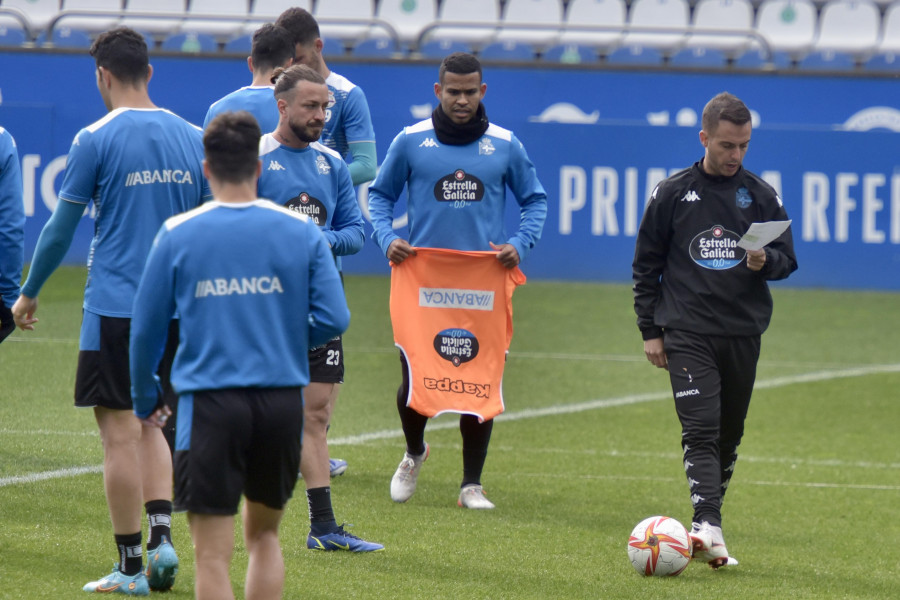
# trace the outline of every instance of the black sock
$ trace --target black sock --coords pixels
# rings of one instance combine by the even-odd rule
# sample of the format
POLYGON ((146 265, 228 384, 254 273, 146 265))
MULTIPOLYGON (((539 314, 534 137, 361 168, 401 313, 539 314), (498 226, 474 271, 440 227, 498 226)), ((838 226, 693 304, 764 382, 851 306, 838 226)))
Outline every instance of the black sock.
POLYGON ((401 353, 402 381, 397 394, 397 405, 408 453, 412 455, 419 456, 425 453, 424 434, 428 418, 420 414, 406 405, 409 393, 409 377, 408 366, 403 355, 401 353))
POLYGON ((330 495, 330 486, 323 487, 308 489, 306 493, 308 502, 310 521, 310 529, 313 536, 325 535, 338 529, 332 506, 330 495))
POLYGON ((142 535, 140 531, 133 534, 117 534, 114 536, 119 557, 119 570, 126 575, 132 576, 138 574, 142 569, 142 535))
POLYGON ((492 431, 493 419, 479 423, 477 418, 471 415, 463 415, 460 419, 460 428, 463 444, 463 479, 460 487, 471 484, 480 484, 480 480, 487 454, 492 431))
POLYGON ((152 500, 145 503, 145 510, 147 515, 149 526, 149 530, 147 546, 148 551, 156 548, 162 543, 164 538, 171 543, 171 517, 173 509, 173 505, 171 501, 165 500, 152 500))

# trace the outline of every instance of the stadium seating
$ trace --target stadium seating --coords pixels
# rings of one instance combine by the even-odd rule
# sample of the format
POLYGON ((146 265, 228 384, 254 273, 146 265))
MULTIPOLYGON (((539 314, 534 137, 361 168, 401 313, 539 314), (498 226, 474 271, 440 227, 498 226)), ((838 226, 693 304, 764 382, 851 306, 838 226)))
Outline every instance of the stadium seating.
POLYGON ((381 35, 365 39, 359 42, 352 47, 352 54, 357 57, 368 58, 391 58, 399 56, 403 53, 403 47, 395 40, 381 35))
POLYGON ((184 0, 127 0, 124 11, 125 15, 121 21, 121 25, 127 26, 155 37, 161 39, 179 30, 183 17, 156 17, 152 15, 184 15, 186 9, 184 0), (151 16, 137 16, 142 14, 151 16))
POLYGON ((91 44, 91 37, 85 32, 61 25, 53 27, 52 31, 48 30, 40 34, 36 41, 37 45, 42 46, 49 46, 57 48, 89 48, 91 44))
POLYGON ((15 47, 23 45, 26 41, 27 35, 25 31, 22 27, 14 25, 8 25, 0 24, 0 47, 15 47))
POLYGON ((692 29, 707 30, 717 30, 723 32, 714 34, 692 33, 685 44, 689 49, 702 48, 720 50, 726 57, 733 58, 739 56, 749 47, 753 38, 743 33, 753 29, 754 8, 748 0, 699 0, 694 7, 692 23, 692 29))
POLYGON ((541 56, 542 60, 549 63, 574 64, 585 64, 594 63, 601 59, 596 47, 576 44, 558 44, 544 51, 541 56))
POLYGON ((880 40, 872 56, 863 65, 866 70, 896 71, 900 70, 900 1, 896 1, 887 7, 882 19, 882 27, 880 40))
POLYGON ((495 40, 499 42, 514 42, 518 44, 529 44, 538 49, 542 49, 554 45, 557 41, 563 21, 563 7, 560 0, 506 0, 505 8, 495 40), (517 25, 525 25, 530 27, 517 27, 517 25))
POLYGON ((702 46, 694 46, 692 47, 685 47, 678 51, 668 59, 668 64, 675 66, 690 67, 708 67, 721 68, 727 63, 728 58, 724 52, 716 48, 709 48, 702 46))
POLYGON ((559 38, 559 45, 573 45, 593 47, 600 55, 606 55, 619 45, 624 35, 623 28, 626 22, 627 7, 624 0, 570 0, 559 38), (585 29, 589 27, 594 29, 585 29))
POLYGON ((463 43, 473 48, 479 48, 492 41, 500 22, 500 5, 498 0, 442 0, 439 9, 437 21, 451 23, 470 21, 477 17, 478 26, 439 26, 434 29, 426 36, 428 40, 451 40, 463 43))
POLYGON ((418 54, 424 58, 429 58, 440 59, 454 52, 471 52, 472 48, 466 43, 449 39, 435 39, 426 42, 419 46, 417 50, 418 54))
POLYGON ((327 0, 317 2, 313 13, 319 23, 320 33, 323 39, 333 38, 341 41, 346 45, 350 45, 357 40, 366 37, 370 27, 370 23, 375 16, 373 0, 327 0), (353 23, 339 23, 341 19, 358 21, 353 23))
POLYGON ((488 44, 479 51, 479 58, 488 61, 531 61, 536 58, 535 47, 526 42, 517 42, 514 40, 507 40, 505 41, 499 41, 488 44))
MULTIPOLYGON (((41 32, 45 31, 51 20, 57 16, 60 10, 60 0, 1 0, 0 5, 4 8, 10 8, 17 9, 26 15, 33 33, 36 35, 41 32)), ((7 23, 4 19, 3 23, 7 23)))
MULTIPOLYGON (((413 3, 406 0, 379 0, 375 17, 391 24, 398 35, 399 42, 406 47, 415 46, 422 31, 425 27, 437 20, 437 0, 417 0, 413 3)), ((385 35, 384 31, 376 28, 370 35, 385 35)))
POLYGON ((664 57, 673 54, 686 42, 689 23, 689 7, 686 0, 634 0, 630 6, 628 22, 629 26, 634 29, 626 34, 622 44, 626 46, 657 49, 664 57), (666 32, 652 32, 652 28, 667 28, 677 31, 672 33, 666 32))
POLYGON ((655 66, 659 66, 663 64, 664 56, 658 48, 633 44, 631 45, 624 45, 611 52, 606 58, 607 63, 616 65, 655 66))
POLYGON ((121 18, 116 14, 123 10, 122 0, 62 0, 61 10, 68 11, 103 12, 108 14, 104 17, 96 16, 64 16, 56 22, 56 27, 65 27, 90 34, 94 34, 114 28, 121 18))
POLYGON ((180 32, 167 37, 162 42, 160 46, 162 50, 187 53, 211 53, 218 51, 218 44, 215 38, 211 35, 203 33, 191 32, 180 32))
POLYGON ((881 32, 881 17, 879 9, 872 0, 829 0, 822 9, 819 18, 819 34, 813 46, 813 51, 826 54, 830 52, 847 54, 857 62, 871 55, 877 47, 881 32))
POLYGON ((811 0, 763 0, 757 10, 756 25, 756 30, 765 37, 773 51, 785 52, 795 60, 799 60, 812 49, 816 37, 817 27, 817 15, 816 8, 811 0))
POLYGON ((312 0, 253 0, 251 9, 248 15, 248 21, 243 32, 247 34, 252 34, 263 24, 269 22, 275 22, 284 10, 293 7, 298 7, 306 10, 312 12, 312 0))
POLYGON ((180 30, 184 33, 200 33, 210 35, 223 42, 241 34, 245 26, 245 22, 249 9, 248 0, 190 0, 185 20, 181 24, 180 30), (227 18, 222 20, 202 18, 211 15, 223 16, 227 18))

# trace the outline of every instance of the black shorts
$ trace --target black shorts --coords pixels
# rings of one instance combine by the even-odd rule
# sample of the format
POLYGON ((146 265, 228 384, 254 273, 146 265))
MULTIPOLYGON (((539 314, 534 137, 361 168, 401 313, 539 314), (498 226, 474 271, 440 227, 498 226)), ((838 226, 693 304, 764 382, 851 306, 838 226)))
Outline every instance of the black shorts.
MULTIPOLYGON (((102 316, 84 310, 80 338, 80 344, 75 389, 75 407, 101 407, 119 410, 133 410, 130 385, 129 352, 130 319, 102 316)), ((170 369, 178 343, 178 321, 173 319, 170 323, 167 343, 159 367, 158 373, 163 391, 163 400, 169 405, 176 399, 169 380, 170 369)))
POLYGON ((280 511, 290 498, 297 480, 300 462, 303 415, 302 387, 286 388, 255 388, 210 390, 180 395, 174 460, 175 510, 201 514, 236 515, 242 494, 249 500, 280 511))
POLYGON ((344 362, 342 342, 342 337, 338 336, 323 345, 310 350, 308 356, 310 372, 310 378, 311 382, 328 383, 343 383, 344 377, 344 362))

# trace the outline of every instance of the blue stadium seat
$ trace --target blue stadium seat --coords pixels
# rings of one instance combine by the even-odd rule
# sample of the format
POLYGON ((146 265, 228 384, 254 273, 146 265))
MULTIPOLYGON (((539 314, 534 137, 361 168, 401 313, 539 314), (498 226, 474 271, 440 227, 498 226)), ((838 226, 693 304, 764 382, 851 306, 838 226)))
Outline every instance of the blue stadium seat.
POLYGON ((542 59, 546 62, 552 63, 575 64, 595 63, 600 59, 595 48, 589 46, 574 44, 560 44, 547 49, 542 55, 542 59))
POLYGON ((197 33, 178 33, 168 37, 161 43, 161 49, 171 51, 177 51, 187 53, 214 52, 218 50, 218 44, 213 36, 207 34, 197 33))
POLYGON ((727 61, 727 57, 723 51, 715 48, 708 48, 701 46, 690 47, 684 48, 673 55, 669 59, 669 64, 674 66, 697 67, 722 67, 726 65, 727 61))
POLYGON ((21 46, 26 40, 26 34, 23 29, 19 28, 4 26, 0 26, 0 46, 21 46))
POLYGON ((798 61, 798 68, 805 70, 825 70, 842 71, 853 70, 856 66, 856 61, 854 57, 848 53, 829 50, 818 50, 810 53, 798 61))
POLYGON ((863 68, 868 71, 885 71, 900 72, 900 54, 890 53, 881 53, 872 56, 862 64, 863 68))
POLYGON ((450 54, 456 52, 464 52, 471 53, 472 49, 469 45, 461 41, 456 41, 448 39, 439 39, 425 42, 418 50, 423 57, 441 59, 450 54))
POLYGON ((322 53, 326 56, 343 56, 345 53, 345 48, 343 42, 336 38, 323 38, 323 48, 322 53))
POLYGON ((241 35, 234 38, 225 43, 224 48, 224 52, 239 54, 245 54, 249 55, 252 49, 252 35, 241 35))
POLYGON ((530 44, 512 41, 506 41, 502 42, 496 42, 489 44, 480 50, 478 57, 483 60, 506 61, 530 61, 535 59, 535 50, 530 44))
MULTIPOLYGON (((760 69, 766 66, 768 61, 763 51, 759 49, 754 49, 746 52, 735 60, 734 67, 745 69, 760 69)), ((772 64, 775 68, 782 69, 790 68, 793 64, 789 51, 774 51, 772 54, 772 64)))
POLYGON ((653 66, 662 64, 663 60, 663 55, 660 49, 641 45, 626 45, 618 48, 609 54, 606 58, 607 63, 611 64, 632 65, 649 65, 653 66))
POLYGON ((39 35, 37 41, 38 45, 51 45, 57 48, 89 48, 91 45, 91 39, 87 33, 65 27, 54 28, 51 36, 48 41, 46 32, 39 35))
POLYGON ((379 36, 366 39, 359 42, 353 47, 352 52, 355 57, 372 58, 388 58, 396 56, 402 52, 402 48, 395 42, 391 39, 379 36))

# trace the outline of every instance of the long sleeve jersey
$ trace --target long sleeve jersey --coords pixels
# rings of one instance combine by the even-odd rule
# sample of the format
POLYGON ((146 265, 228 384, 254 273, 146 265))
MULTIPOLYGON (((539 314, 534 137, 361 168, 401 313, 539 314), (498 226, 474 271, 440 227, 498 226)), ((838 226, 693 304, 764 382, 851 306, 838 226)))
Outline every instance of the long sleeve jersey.
POLYGON ((158 396, 154 374, 163 352, 169 320, 179 314, 179 346, 172 368, 171 381, 178 394, 210 389, 306 386, 309 382, 308 351, 346 330, 350 316, 336 267, 323 235, 311 220, 263 199, 244 204, 226 204, 214 201, 166 221, 156 237, 135 300, 130 343, 132 394, 136 413, 143 418, 155 409, 158 396))
POLYGON ((11 307, 19 295, 24 258, 24 234, 25 218, 23 200, 23 187, 20 166, 15 141, 8 131, 0 127, 0 295, 6 307, 11 307))
POLYGON ((374 230, 373 238, 385 253, 393 240, 399 237, 392 229, 394 207, 406 186, 410 245, 418 247, 430 247, 469 251, 491 251, 490 242, 497 244, 510 243, 517 249, 520 259, 524 259, 540 238, 547 211, 547 196, 537 177, 536 171, 523 146, 510 130, 491 124, 480 139, 465 145, 449 145, 438 142, 431 118, 404 129, 393 140, 377 177, 369 189, 369 210, 374 230), (520 208, 519 229, 508 238, 503 223, 507 187, 511 190, 520 208))
POLYGON ((643 339, 659 338, 665 328, 678 329, 706 335, 739 336, 762 334, 768 326, 772 312, 772 300, 767 281, 783 279, 798 268, 790 228, 765 248, 766 264, 760 272, 751 271, 746 265, 746 251, 736 244, 753 222, 788 220, 783 204, 773 188, 756 175, 742 168, 731 177, 711 176, 705 173, 698 162, 660 183, 652 193, 638 233, 633 264, 634 307, 643 339))

